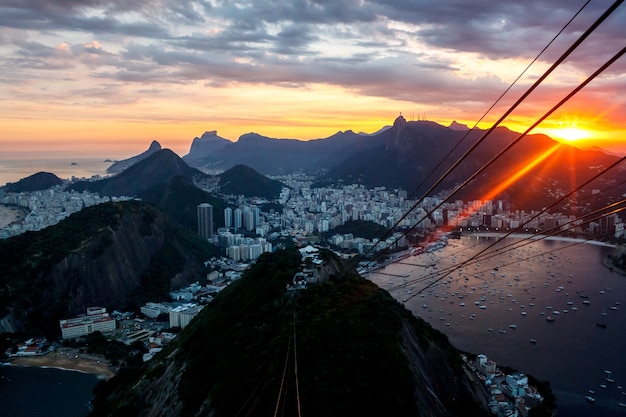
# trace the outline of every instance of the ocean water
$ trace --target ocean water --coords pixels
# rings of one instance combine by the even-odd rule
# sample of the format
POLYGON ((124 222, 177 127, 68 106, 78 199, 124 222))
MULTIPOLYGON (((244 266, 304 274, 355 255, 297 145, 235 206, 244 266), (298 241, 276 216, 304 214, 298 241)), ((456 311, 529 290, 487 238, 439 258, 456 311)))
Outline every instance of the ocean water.
MULTIPOLYGON (((626 277, 610 271, 602 265, 602 259, 614 249, 585 243, 573 246, 568 242, 542 240, 477 264, 461 266, 467 259, 492 242, 492 238, 465 237, 452 241, 442 250, 407 258, 368 276, 373 282, 386 289, 409 309, 448 336, 453 345, 462 350, 478 354, 483 353, 498 364, 510 366, 540 379, 549 381, 556 396, 559 415, 577 417, 626 416, 626 408, 618 406, 618 401, 626 402, 626 368, 626 277), (436 284, 421 292, 432 280, 432 272, 452 266, 459 267, 436 284), (585 401, 590 389, 594 391, 595 405, 585 401), (606 382, 606 370, 615 382, 606 382), (549 316, 554 317, 554 321, 545 320, 549 316), (607 324, 605 329, 596 323, 607 324)), ((516 240, 504 239, 502 244, 508 244, 516 240)))
POLYGON ((28 152, 13 152, 0 154, 0 186, 4 185, 9 182, 15 182, 38 172, 50 172, 63 179, 69 179, 73 177, 82 178, 90 178, 94 175, 105 175, 108 167, 112 165, 113 158, 106 156, 86 156, 83 154, 72 154, 65 152, 54 153, 28 152))
POLYGON ((40 368, 5 366, 0 366, 0 417, 31 417, 36 416, 59 417, 85 417, 89 411, 89 402, 92 396, 93 389, 99 381, 96 376, 78 372, 47 368, 40 368))

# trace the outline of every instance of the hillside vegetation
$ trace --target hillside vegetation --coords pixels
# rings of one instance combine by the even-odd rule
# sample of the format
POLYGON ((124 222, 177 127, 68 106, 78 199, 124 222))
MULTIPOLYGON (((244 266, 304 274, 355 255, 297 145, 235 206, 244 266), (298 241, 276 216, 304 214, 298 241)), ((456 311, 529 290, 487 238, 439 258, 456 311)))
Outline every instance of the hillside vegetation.
POLYGON ((458 353, 443 335, 424 322, 415 318, 386 293, 371 283, 355 275, 343 276, 339 269, 323 282, 297 292, 284 290, 301 263, 299 253, 294 249, 264 255, 240 279, 225 290, 193 320, 173 344, 141 369, 128 371, 99 386, 92 417, 109 416, 268 416, 279 410, 281 415, 297 415, 298 406, 304 415, 321 416, 454 416, 482 416, 486 413, 473 399, 472 387, 465 378, 458 353))
POLYGON ((53 336, 59 332, 58 319, 82 313, 90 306, 99 305, 109 308, 124 308, 132 304, 136 306, 147 301, 167 300, 170 289, 198 280, 205 275, 203 261, 218 253, 217 249, 180 226, 174 224, 160 211, 148 204, 136 200, 117 203, 107 203, 83 209, 55 225, 36 232, 29 232, 4 240, 0 240, 0 326, 1 331, 37 331, 53 336))

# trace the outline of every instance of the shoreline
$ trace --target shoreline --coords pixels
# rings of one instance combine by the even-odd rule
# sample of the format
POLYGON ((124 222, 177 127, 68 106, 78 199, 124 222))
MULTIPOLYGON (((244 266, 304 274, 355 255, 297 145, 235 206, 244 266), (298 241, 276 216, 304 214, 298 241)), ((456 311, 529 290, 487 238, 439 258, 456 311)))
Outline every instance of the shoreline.
MULTIPOLYGON (((626 270, 619 268, 614 266, 609 256, 605 257, 602 263, 607 268, 611 271, 626 276, 626 270)), ((622 246, 615 254, 619 256, 626 252, 626 246, 622 246)))
POLYGON ((12 357, 9 361, 10 366, 48 368, 53 368, 68 371, 75 371, 95 375, 102 379, 107 380, 115 376, 115 372, 109 365, 107 360, 103 357, 91 355, 80 354, 76 352, 67 353, 56 352, 51 352, 47 354, 38 356, 28 356, 12 357))
MULTIPOLYGON (((551 240, 569 242, 575 242, 615 248, 617 247, 617 245, 595 240, 579 238, 575 238, 559 236, 553 236, 538 234, 531 234, 513 233, 505 237, 508 238, 516 238, 538 240, 551 240)), ((492 237, 499 238, 505 238, 502 233, 490 232, 465 232, 460 235, 463 236, 492 237)))
POLYGON ((13 205, 0 204, 0 230, 14 223, 23 221, 27 214, 28 214, 28 210, 22 207, 18 207, 13 205))

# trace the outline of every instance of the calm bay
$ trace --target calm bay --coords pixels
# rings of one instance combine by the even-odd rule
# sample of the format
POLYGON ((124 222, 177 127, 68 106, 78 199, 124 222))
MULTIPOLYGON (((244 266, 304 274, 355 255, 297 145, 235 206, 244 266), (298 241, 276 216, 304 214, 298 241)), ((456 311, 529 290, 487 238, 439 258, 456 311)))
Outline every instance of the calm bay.
POLYGON ((89 402, 92 396, 92 392, 99 380, 97 376, 79 372, 48 368, 43 368, 8 366, 0 366, 0 417, 28 417, 37 416, 60 417, 85 417, 89 411, 89 402))
MULTIPOLYGON (((623 357, 626 339, 626 276, 612 272, 602 265, 602 260, 615 249, 598 245, 550 240, 537 241, 509 252, 475 263, 466 263, 474 254, 492 243, 494 238, 465 236, 460 239, 451 239, 446 247, 440 250, 406 258, 368 275, 369 279, 390 292, 411 311, 448 336, 453 345, 464 351, 484 354, 500 365, 509 366, 550 382, 557 401, 559 415, 578 417, 626 415, 626 408, 619 406, 618 402, 626 402, 626 396, 621 394, 626 386, 626 361, 623 357), (449 267, 458 267, 435 284, 426 288, 433 280, 432 273, 449 267), (597 399, 594 404, 587 402, 584 397, 591 394, 597 399)), ((507 237, 498 244, 507 245, 521 240, 507 237)))

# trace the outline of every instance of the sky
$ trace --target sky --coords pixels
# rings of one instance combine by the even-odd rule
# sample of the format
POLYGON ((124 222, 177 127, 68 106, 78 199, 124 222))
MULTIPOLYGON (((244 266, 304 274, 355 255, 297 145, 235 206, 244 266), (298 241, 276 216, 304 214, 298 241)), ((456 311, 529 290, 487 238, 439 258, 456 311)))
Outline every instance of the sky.
MULTIPOLYGON (((327 137, 339 131, 376 132, 401 114, 408 120, 428 119, 448 126, 453 120, 473 126, 505 90, 584 4, 584 0, 521 0, 517 1, 465 0, 81 0, 0 0, 0 153, 31 151, 68 151, 127 157, 146 150, 153 139, 182 156, 188 153, 193 138, 215 129, 220 137, 235 141, 244 133, 255 132, 269 137, 307 140, 327 137)), ((626 57, 622 57, 535 130, 581 147, 596 146, 626 154, 626 57)), ((521 132, 626 45, 626 5, 622 4, 502 125, 521 132)), ((612 4, 610 0, 592 0, 478 126, 486 129, 612 4)))

